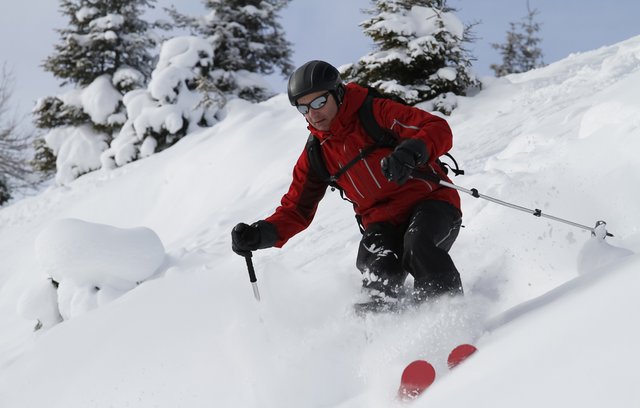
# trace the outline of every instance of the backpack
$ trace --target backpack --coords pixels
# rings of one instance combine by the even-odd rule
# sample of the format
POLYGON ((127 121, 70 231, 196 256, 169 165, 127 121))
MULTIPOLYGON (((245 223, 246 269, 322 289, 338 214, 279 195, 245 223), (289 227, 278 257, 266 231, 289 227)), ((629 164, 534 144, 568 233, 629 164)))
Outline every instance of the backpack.
MULTIPOLYGON (((390 99, 403 104, 408 105, 405 101, 396 96, 383 94, 376 89, 368 86, 368 94, 358 112, 359 118, 364 129, 368 136, 372 138, 375 143, 367 147, 345 165, 335 174, 330 174, 327 169, 323 158, 321 154, 321 148, 319 140, 311 133, 306 144, 306 149, 311 167, 317 176, 330 185, 333 190, 337 189, 340 193, 342 198, 349 201, 344 195, 343 190, 338 186, 337 181, 345 172, 359 161, 363 159, 375 150, 379 148, 389 148, 394 149, 398 144, 398 139, 392 131, 381 126, 376 120, 373 111, 373 102, 374 98, 381 98, 390 99)), ((447 175, 450 169, 456 176, 464 174, 464 170, 460 169, 457 162, 453 156, 448 153, 444 154, 453 161, 455 168, 437 158, 436 162, 447 175)))

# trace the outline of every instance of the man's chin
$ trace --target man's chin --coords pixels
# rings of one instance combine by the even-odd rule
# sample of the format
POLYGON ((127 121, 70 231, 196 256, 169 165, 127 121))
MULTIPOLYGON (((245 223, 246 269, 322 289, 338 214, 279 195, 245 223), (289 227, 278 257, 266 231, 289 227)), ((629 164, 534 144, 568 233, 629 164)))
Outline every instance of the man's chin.
POLYGON ((328 130, 328 126, 326 126, 326 121, 324 120, 316 123, 312 123, 312 126, 319 130, 323 131, 327 131, 328 130))

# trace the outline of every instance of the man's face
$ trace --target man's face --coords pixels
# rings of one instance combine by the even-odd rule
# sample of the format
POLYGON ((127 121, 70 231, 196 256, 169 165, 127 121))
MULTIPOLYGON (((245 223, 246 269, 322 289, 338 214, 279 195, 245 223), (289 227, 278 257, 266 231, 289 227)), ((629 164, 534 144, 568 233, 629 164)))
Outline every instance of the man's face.
POLYGON ((312 125, 315 128, 322 131, 328 131, 333 120, 337 114, 338 110, 338 106, 333 96, 326 91, 320 91, 300 97, 297 101, 297 106, 304 105, 307 107, 308 111, 304 116, 308 123, 312 125), (317 105, 325 99, 326 99, 326 103, 317 109, 312 108, 317 105))

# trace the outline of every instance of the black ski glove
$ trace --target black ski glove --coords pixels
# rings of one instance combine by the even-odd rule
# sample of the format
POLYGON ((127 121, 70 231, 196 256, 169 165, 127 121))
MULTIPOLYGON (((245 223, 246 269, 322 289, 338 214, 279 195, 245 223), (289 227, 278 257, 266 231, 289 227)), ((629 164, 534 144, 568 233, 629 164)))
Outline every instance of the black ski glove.
POLYGON ((277 232, 274 225, 262 220, 249 225, 242 223, 237 224, 233 229, 231 234, 232 238, 232 250, 239 255, 246 257, 251 255, 251 251, 267 248, 274 246, 278 239, 277 232))
POLYGON ((400 143, 390 155, 381 160, 381 166, 383 174, 389 181, 393 181, 400 185, 405 183, 409 179, 414 168, 426 163, 429 157, 424 142, 417 139, 409 139, 400 143))

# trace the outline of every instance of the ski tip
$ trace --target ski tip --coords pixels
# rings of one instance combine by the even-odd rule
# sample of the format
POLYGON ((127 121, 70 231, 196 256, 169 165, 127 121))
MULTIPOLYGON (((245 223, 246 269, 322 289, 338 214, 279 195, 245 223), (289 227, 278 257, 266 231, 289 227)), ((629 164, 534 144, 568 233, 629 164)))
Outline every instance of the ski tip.
POLYGON ((449 355, 447 360, 449 369, 453 369, 477 351, 476 347, 470 344, 462 344, 453 349, 449 355))
POLYGON ((398 398, 403 401, 415 399, 416 398, 435 381, 436 375, 434 367, 428 362, 424 360, 417 360, 410 363, 404 370, 401 377, 401 383, 398 392, 398 398))

